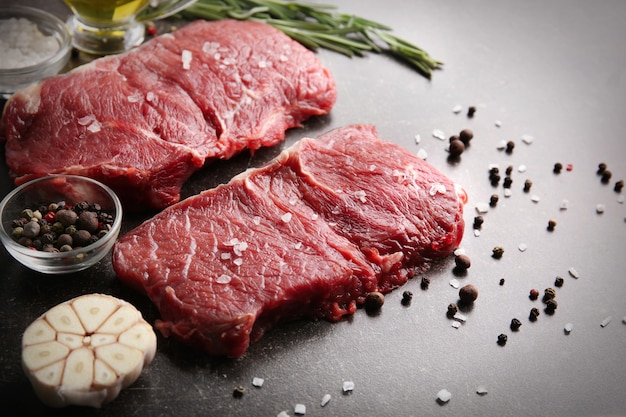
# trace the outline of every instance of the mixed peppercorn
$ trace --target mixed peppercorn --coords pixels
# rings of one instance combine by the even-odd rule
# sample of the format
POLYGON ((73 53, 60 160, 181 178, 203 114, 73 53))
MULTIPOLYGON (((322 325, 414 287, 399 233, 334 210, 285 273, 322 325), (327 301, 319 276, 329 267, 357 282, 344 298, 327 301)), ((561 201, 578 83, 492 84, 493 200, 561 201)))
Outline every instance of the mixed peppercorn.
POLYGON ((15 219, 11 222, 12 234, 13 239, 23 246, 37 250, 48 252, 66 252, 87 246, 97 241, 109 232, 115 219, 113 214, 102 209, 100 205, 86 202, 80 202, 74 205, 67 204, 63 202, 55 202, 46 204, 41 204, 36 207, 26 208, 21 212, 20 217, 15 219))

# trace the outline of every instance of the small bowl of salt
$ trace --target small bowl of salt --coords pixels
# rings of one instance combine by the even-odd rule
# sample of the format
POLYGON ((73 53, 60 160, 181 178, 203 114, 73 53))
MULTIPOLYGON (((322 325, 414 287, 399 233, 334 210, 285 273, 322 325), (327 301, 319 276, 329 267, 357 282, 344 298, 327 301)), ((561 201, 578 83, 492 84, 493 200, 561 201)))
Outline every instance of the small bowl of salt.
POLYGON ((19 6, 12 7, 0 7, 0 94, 4 98, 38 80, 57 74, 68 62, 71 52, 71 36, 66 24, 53 15, 42 10, 34 8, 19 6))

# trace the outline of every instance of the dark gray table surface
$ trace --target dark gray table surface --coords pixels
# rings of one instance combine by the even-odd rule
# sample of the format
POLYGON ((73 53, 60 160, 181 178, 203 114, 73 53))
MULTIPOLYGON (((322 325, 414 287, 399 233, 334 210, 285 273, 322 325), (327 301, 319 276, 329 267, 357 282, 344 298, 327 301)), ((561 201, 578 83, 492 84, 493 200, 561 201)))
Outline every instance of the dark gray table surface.
MULTIPOLYGON (((158 354, 139 379, 113 402, 98 410, 74 407, 55 411, 40 405, 20 367, 20 337, 27 325, 53 305, 84 293, 103 292, 124 298, 136 305, 151 322, 159 315, 147 299, 122 285, 116 278, 108 258, 86 272, 63 276, 45 276, 28 271, 1 249, 0 405, 15 415, 148 416, 275 416, 284 410, 293 416, 295 403, 306 404, 306 416, 409 416, 442 415, 485 416, 626 416, 626 278, 625 274, 626 208, 613 188, 614 181, 625 178, 626 84, 626 2, 620 0, 593 2, 578 0, 521 1, 453 0, 444 1, 348 0, 335 2, 339 9, 392 25, 395 34, 419 44, 446 64, 429 81, 384 54, 352 59, 322 50, 317 56, 335 74, 339 100, 329 116, 308 121, 303 128, 290 131, 284 144, 210 166, 192 177, 184 189, 185 196, 222 183, 248 167, 260 165, 303 136, 315 136, 335 127, 355 123, 374 123, 382 136, 415 152, 426 150, 429 162, 462 185, 470 195, 465 214, 467 225, 462 247, 472 260, 471 268, 463 278, 452 274, 453 258, 446 259, 424 275, 432 280, 429 290, 420 289, 419 277, 389 295, 379 316, 369 316, 362 310, 338 323, 300 321, 282 325, 269 332, 239 360, 212 358, 159 336, 158 354), (449 284, 452 279, 477 285, 481 295, 458 330, 446 316, 447 304, 457 301, 457 291, 449 284), (529 309, 543 305, 528 298, 529 289, 553 287, 556 275, 564 277, 564 286, 558 289, 558 308, 552 316, 542 312, 535 323, 528 321, 529 309), (472 128, 476 136, 458 163, 447 162, 445 144, 431 135, 438 128, 448 136, 472 128), (514 167, 512 196, 504 198, 502 186, 492 188, 487 177, 490 164, 514 167), (493 193, 500 195, 498 205, 487 213, 480 237, 474 236, 472 226, 476 203, 487 202, 493 193), (614 174, 609 184, 602 184, 595 169, 603 161, 614 174), (502 140, 513 140, 517 145, 511 155, 497 149, 502 140), (442 405, 435 400, 438 390, 450 390, 453 399, 442 405), (401 305, 403 289, 415 294, 410 306, 401 305), (343 381, 353 381, 356 387, 349 396, 342 393, 343 381), (500 261, 490 257, 494 245, 506 250, 500 261), (556 175, 551 171, 556 161, 572 167, 556 175), (514 317, 523 323, 519 331, 512 332, 508 325, 514 317), (495 344, 499 333, 509 334, 506 347, 495 344), (252 387, 252 377, 265 378, 263 388, 252 387), (243 398, 233 398, 234 387, 246 387, 243 398), (478 108, 473 119, 465 116, 469 105, 478 108), (545 230, 549 219, 558 221, 554 232, 545 230), (530 193, 522 190, 526 178, 534 182, 530 193), (327 392, 333 399, 324 408, 319 404, 327 392), (580 273, 577 280, 567 272, 572 266, 580 273), (607 327, 599 326, 608 315, 614 319, 607 327), (569 335, 562 330, 568 322, 575 326, 569 335), (475 393, 480 385, 488 389, 486 396, 475 393), (567 211, 559 208, 564 198, 570 202, 567 211), (521 140, 526 134, 534 139, 530 145, 521 140), (606 206, 603 214, 596 213, 597 204, 606 206), (464 108, 458 115, 452 111, 457 104, 464 108)), ((69 12, 60 0, 4 2, 37 5, 64 17, 69 12)), ((3 196, 11 187, 4 165, 0 177, 3 196)), ((123 233, 146 217, 126 217, 123 233)))

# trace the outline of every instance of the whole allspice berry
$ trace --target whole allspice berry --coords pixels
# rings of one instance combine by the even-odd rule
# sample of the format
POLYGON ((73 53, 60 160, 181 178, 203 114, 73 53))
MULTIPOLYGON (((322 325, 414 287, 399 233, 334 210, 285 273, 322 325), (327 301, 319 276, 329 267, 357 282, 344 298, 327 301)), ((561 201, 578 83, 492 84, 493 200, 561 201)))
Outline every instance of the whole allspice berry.
POLYGON ((467 128, 462 130, 459 134, 459 138, 465 146, 467 146, 474 136, 473 132, 471 129, 467 128))
POLYGON ((478 295, 478 291, 477 287, 471 284, 468 284, 460 288, 459 293, 459 298, 462 303, 467 304, 471 304, 477 299, 478 295))
POLYGON ((460 156, 464 151, 465 149, 465 145, 461 140, 457 139, 450 142, 449 147, 449 153, 451 157, 456 158, 460 156))
POLYGON ((460 254, 456 256, 455 257, 455 270, 461 272, 465 271, 470 268, 471 265, 471 261, 469 257, 465 254, 460 254))

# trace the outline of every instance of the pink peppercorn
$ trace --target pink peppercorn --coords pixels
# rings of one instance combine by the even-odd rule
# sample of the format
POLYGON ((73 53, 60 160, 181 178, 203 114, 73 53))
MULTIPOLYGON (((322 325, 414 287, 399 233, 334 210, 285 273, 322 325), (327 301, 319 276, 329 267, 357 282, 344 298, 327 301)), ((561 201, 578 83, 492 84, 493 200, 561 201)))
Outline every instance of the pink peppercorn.
POLYGON ((55 222, 56 218, 56 213, 52 211, 48 211, 44 216, 44 218, 47 222, 51 224, 55 222))
POLYGON ((533 288, 533 289, 530 290, 530 292, 529 296, 532 300, 536 300, 537 299, 539 295, 539 291, 538 290, 533 288))

